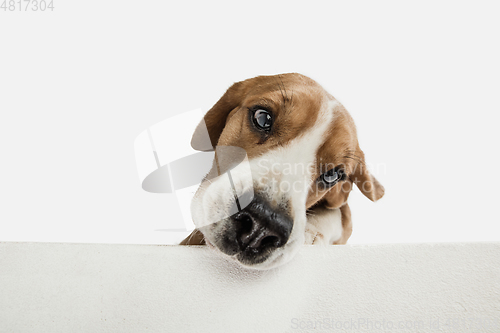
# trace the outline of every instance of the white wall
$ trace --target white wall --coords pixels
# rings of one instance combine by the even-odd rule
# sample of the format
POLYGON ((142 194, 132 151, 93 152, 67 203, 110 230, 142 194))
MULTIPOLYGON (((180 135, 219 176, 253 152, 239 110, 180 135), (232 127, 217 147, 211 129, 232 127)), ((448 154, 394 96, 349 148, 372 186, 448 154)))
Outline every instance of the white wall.
POLYGON ((349 109, 358 125, 361 146, 387 192, 385 199, 374 205, 357 192, 350 196, 355 229, 350 243, 453 241, 499 241, 497 204, 500 183, 494 168, 500 161, 497 144, 500 140, 498 122, 500 81, 499 4, 495 1, 458 2, 454 1, 320 1, 311 3, 254 1, 239 5, 226 1, 173 2, 169 1, 54 1, 54 12, 0 11, 0 155, 0 240, 19 241, 101 242, 116 243, 169 243, 183 236, 154 230, 168 228, 181 217, 174 196, 148 194, 140 189, 133 153, 133 140, 144 129, 174 114, 199 108, 208 109, 232 82, 261 74, 273 74, 294 71, 306 74, 320 82, 349 109))
POLYGON ((291 263, 270 271, 250 271, 239 268, 205 247, 86 244, 0 243, 0 332, 9 332, 290 332, 312 332, 310 325, 317 324, 315 332, 349 331, 363 332, 498 332, 500 328, 500 243, 356 245, 322 247, 305 246, 291 263))

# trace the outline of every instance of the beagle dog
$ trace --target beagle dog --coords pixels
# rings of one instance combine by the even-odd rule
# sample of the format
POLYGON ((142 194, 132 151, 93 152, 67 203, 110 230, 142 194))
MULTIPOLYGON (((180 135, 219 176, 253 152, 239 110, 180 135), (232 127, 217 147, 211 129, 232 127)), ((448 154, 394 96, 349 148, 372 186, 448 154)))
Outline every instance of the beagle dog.
POLYGON ((289 73, 275 76, 260 76, 233 84, 213 107, 207 113, 195 132, 191 143, 193 148, 199 150, 215 150, 216 160, 219 148, 236 147, 245 151, 248 164, 247 173, 237 168, 234 163, 214 163, 211 172, 202 182, 193 199, 191 209, 194 223, 197 227, 192 234, 182 241, 181 245, 209 245, 246 266, 258 269, 269 269, 289 261, 303 244, 345 244, 352 233, 351 214, 347 200, 354 183, 369 200, 376 201, 384 195, 384 188, 367 170, 364 155, 359 146, 354 122, 344 107, 315 81, 301 74, 289 73), (245 205, 238 205, 247 192, 252 192, 245 205), (210 142, 203 141, 202 130, 207 131, 210 142), (230 170, 232 177, 216 177, 230 170))

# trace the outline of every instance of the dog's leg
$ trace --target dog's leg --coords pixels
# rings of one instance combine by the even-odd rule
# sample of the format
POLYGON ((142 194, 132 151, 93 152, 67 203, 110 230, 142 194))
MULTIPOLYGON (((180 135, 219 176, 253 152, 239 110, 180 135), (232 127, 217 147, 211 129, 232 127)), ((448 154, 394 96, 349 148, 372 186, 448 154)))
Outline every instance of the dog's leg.
POLYGON ((308 211, 308 216, 305 235, 306 237, 305 244, 320 244, 324 245, 339 244, 345 244, 352 233, 352 227, 350 210, 347 204, 335 209, 330 209, 323 206, 315 207, 308 211))
POLYGON ((205 241, 203 234, 197 229, 195 229, 191 234, 182 241, 179 245, 204 245, 206 244, 205 241))

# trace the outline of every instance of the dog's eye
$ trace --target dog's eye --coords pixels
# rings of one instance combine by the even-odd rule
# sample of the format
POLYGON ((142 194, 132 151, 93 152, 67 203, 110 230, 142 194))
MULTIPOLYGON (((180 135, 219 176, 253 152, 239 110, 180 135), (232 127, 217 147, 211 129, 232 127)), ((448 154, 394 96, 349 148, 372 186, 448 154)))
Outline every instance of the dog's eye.
POLYGON ((255 124, 259 129, 268 130, 271 128, 272 122, 272 118, 271 114, 267 111, 262 109, 259 109, 255 111, 253 118, 255 124))
POLYGON ((326 186, 330 187, 334 185, 339 181, 345 179, 345 173, 340 169, 332 169, 320 175, 320 179, 326 186))

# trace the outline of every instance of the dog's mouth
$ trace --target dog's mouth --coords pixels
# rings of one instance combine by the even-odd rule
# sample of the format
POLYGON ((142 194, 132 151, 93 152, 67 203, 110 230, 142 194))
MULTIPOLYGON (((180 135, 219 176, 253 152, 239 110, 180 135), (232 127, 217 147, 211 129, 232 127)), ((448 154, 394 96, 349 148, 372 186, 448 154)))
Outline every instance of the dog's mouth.
POLYGON ((274 238, 274 236, 261 236, 265 232, 261 231, 260 235, 257 235, 253 238, 246 244, 240 244, 241 251, 237 253, 236 258, 238 261, 245 265, 249 265, 249 266, 263 263, 271 256, 274 251, 282 246, 274 238), (263 244, 260 246, 254 246, 259 243, 259 242, 263 244), (263 239, 261 238, 266 237, 263 239))
MULTIPOLYGON (((206 230, 207 227, 200 229, 205 235, 205 241, 208 246, 236 260, 240 263, 246 266, 252 266, 260 264, 266 261, 278 248, 282 247, 272 236, 264 237, 265 231, 258 231, 255 235, 251 235, 245 242, 236 239, 236 234, 234 228, 228 228, 223 226, 213 225, 211 227, 211 231, 206 230), (215 230, 226 230, 224 231, 218 231, 215 230)), ((225 223, 222 221, 218 223, 225 223)))
POLYGON ((228 237, 224 235, 221 235, 211 240, 206 237, 205 240, 206 244, 215 251, 228 258, 235 261, 244 267, 261 270, 267 270, 283 264, 290 260, 295 254, 300 247, 295 245, 302 243, 299 239, 291 239, 285 244, 279 248, 275 248, 271 246, 262 251, 258 251, 248 246, 245 248, 241 248, 235 251, 236 248, 233 244, 228 246, 227 241, 228 237))
POLYGON ((253 201, 246 207, 234 215, 223 220, 200 228, 200 230, 205 236, 205 240, 208 245, 233 258, 245 266, 253 266, 261 264, 272 258, 277 252, 282 252, 289 239, 293 226, 293 221, 286 212, 275 209, 271 209, 269 205, 258 197, 255 197, 253 201))

